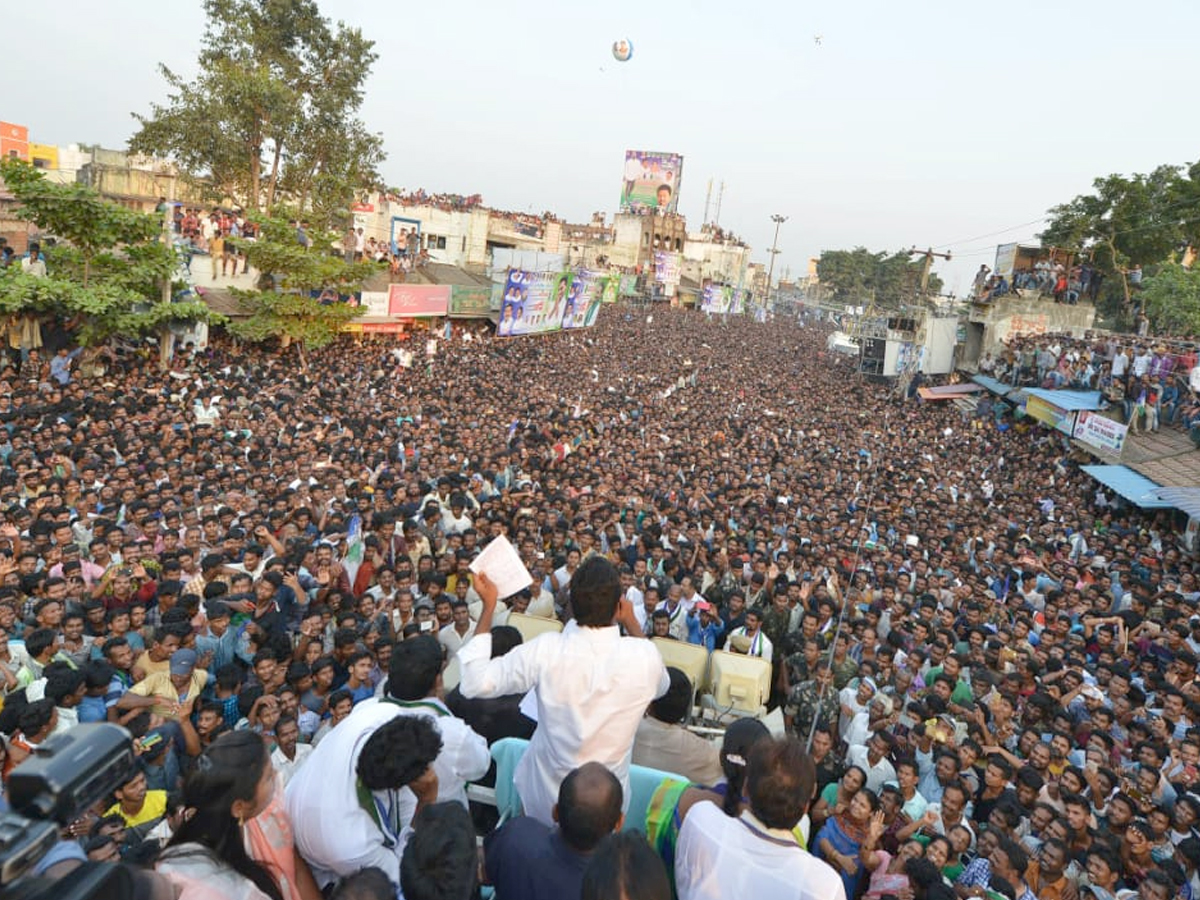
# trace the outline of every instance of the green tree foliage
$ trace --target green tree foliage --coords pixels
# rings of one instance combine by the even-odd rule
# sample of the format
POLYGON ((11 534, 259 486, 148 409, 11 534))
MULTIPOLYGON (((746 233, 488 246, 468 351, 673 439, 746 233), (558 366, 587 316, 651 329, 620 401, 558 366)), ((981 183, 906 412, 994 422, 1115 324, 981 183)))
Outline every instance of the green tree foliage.
POLYGON ((196 79, 188 81, 164 65, 159 68, 170 89, 167 104, 153 105, 148 116, 136 115, 141 127, 130 143, 131 150, 173 158, 189 173, 206 179, 217 198, 229 197, 248 209, 271 211, 283 196, 302 207, 311 220, 325 226, 340 224, 356 194, 379 183, 377 168, 384 158, 380 136, 370 133, 358 117, 364 85, 377 55, 361 31, 323 18, 315 0, 204 0, 207 22, 196 79))
POLYGON ((346 324, 362 314, 362 308, 337 301, 324 303, 312 296, 313 292, 331 291, 345 296, 361 289, 363 283, 381 267, 372 262, 348 263, 332 247, 333 233, 316 230, 307 232, 312 244, 307 249, 298 242, 295 224, 285 219, 261 219, 259 223, 259 238, 254 241, 234 241, 261 275, 257 291, 235 289, 231 291, 250 317, 232 323, 231 330, 240 337, 255 342, 275 338, 299 342, 302 347, 319 347, 333 340, 346 324))
POLYGON ((161 303, 163 285, 173 277, 177 263, 174 248, 162 241, 162 220, 103 200, 93 189, 77 184, 62 185, 48 182, 40 171, 19 160, 0 161, 0 176, 20 204, 19 217, 36 225, 43 234, 56 238, 54 249, 48 251, 48 277, 39 278, 11 270, 0 279, 0 313, 50 313, 79 322, 81 342, 98 343, 115 334, 153 334, 170 321, 220 321, 203 303, 161 303))
POLYGON ((1185 268, 1176 262, 1168 262, 1159 267, 1153 276, 1146 280, 1140 295, 1146 314, 1156 331, 1179 335, 1200 334, 1200 271, 1185 268))
MULTIPOLYGON (((892 254, 870 251, 861 246, 852 250, 824 250, 818 260, 817 271, 820 284, 833 293, 834 299, 840 302, 862 304, 873 298, 878 305, 885 307, 895 307, 916 301, 920 294, 920 282, 923 260, 913 261, 908 253, 902 251, 892 254)), ((931 272, 928 284, 929 294, 939 294, 943 285, 939 277, 931 272)))
POLYGON ((1132 297, 1126 273, 1136 265, 1147 267, 1169 259, 1182 246, 1195 241, 1200 232, 1200 166, 1162 165, 1149 174, 1137 174, 1128 177, 1114 174, 1094 180, 1092 191, 1050 209, 1048 226, 1039 236, 1043 246, 1068 249, 1090 259, 1097 269, 1120 284, 1123 302, 1127 307, 1132 297))

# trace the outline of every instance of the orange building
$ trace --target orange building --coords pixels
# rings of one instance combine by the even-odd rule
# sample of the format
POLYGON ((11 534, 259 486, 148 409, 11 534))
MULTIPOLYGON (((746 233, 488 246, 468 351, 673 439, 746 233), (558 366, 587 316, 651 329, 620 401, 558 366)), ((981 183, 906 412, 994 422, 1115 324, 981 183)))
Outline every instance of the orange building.
POLYGON ((29 156, 29 136, 27 127, 0 121, 0 157, 28 160, 29 156))

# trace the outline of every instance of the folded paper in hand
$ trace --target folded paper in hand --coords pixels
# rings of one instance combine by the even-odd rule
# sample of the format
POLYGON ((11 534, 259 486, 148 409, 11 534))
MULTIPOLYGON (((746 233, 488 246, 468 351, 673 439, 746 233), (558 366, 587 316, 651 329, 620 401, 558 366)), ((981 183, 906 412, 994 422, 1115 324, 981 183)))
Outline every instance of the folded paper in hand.
POLYGON ((500 599, 509 597, 530 586, 533 578, 522 562, 518 552, 504 535, 500 535, 492 540, 469 566, 470 571, 474 573, 482 573, 496 585, 500 599))

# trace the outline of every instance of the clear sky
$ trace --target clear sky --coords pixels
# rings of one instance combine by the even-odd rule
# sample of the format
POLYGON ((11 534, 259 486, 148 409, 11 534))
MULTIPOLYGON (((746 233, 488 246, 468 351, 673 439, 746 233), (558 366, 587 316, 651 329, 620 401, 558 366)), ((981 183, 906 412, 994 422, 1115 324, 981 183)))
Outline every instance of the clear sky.
MULTIPOLYGON (((786 214, 776 271, 802 272, 810 255, 862 244, 875 250, 949 244, 957 260, 935 267, 960 294, 999 241, 1031 239, 1046 209, 1087 189, 1096 175, 1146 171, 1163 162, 1190 162, 1198 157, 1193 88, 1200 5, 1196 0, 1012 0, 997 4, 945 0, 825 2, 630 2, 321 0, 324 14, 362 27, 381 53, 368 84, 364 118, 386 141, 385 177, 392 186, 482 195, 489 206, 540 212, 549 208, 575 222, 616 207, 625 149, 670 150, 684 155, 679 207, 693 229, 702 222, 707 179, 726 182, 720 224, 752 242, 756 259, 766 261, 774 213, 786 214), (634 42, 634 57, 628 64, 612 60, 611 43, 622 36, 634 42)), ((204 23, 199 0, 114 0, 71 13, 83 0, 67 0, 54 11, 33 3, 6 4, 3 66, 9 90, 0 118, 30 127, 31 139, 45 143, 95 142, 121 148, 135 129, 131 115, 166 95, 156 63, 192 73, 204 23)))

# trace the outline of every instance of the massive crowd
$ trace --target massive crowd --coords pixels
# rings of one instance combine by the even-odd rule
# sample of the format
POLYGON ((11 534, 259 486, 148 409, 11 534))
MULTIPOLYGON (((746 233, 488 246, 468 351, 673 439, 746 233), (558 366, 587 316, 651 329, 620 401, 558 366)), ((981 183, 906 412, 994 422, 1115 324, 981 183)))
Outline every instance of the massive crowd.
POLYGON ((1053 431, 998 427, 949 405, 902 401, 826 351, 820 330, 655 308, 650 316, 611 306, 592 330, 542 339, 441 342, 429 367, 401 367, 393 343, 342 341, 305 357, 215 344, 162 373, 138 354, 114 355, 87 368, 14 361, 0 373, 0 683, 4 776, 52 735, 83 722, 118 721, 135 735, 140 768, 107 802, 72 824, 39 868, 53 877, 86 859, 116 865, 145 891, 171 883, 185 898, 472 897, 482 878, 499 897, 864 898, 1192 898, 1200 883, 1199 566, 1181 546, 1180 522, 1171 511, 1141 512, 1098 490, 1053 431), (760 656, 772 664, 772 698, 786 734, 773 737, 758 719, 736 721, 715 745, 684 729, 692 688, 642 634, 760 656), (532 738, 514 777, 527 813, 486 834, 480 867, 465 786, 488 778, 490 744, 509 736, 532 738), (534 578, 530 588, 507 598, 469 563, 496 536, 506 534, 534 578), (629 807, 629 762, 680 774, 637 829, 617 832, 629 807), (524 643, 506 620, 515 612, 567 621, 564 631, 524 643), (443 665, 460 670, 458 689, 442 691, 443 665))

